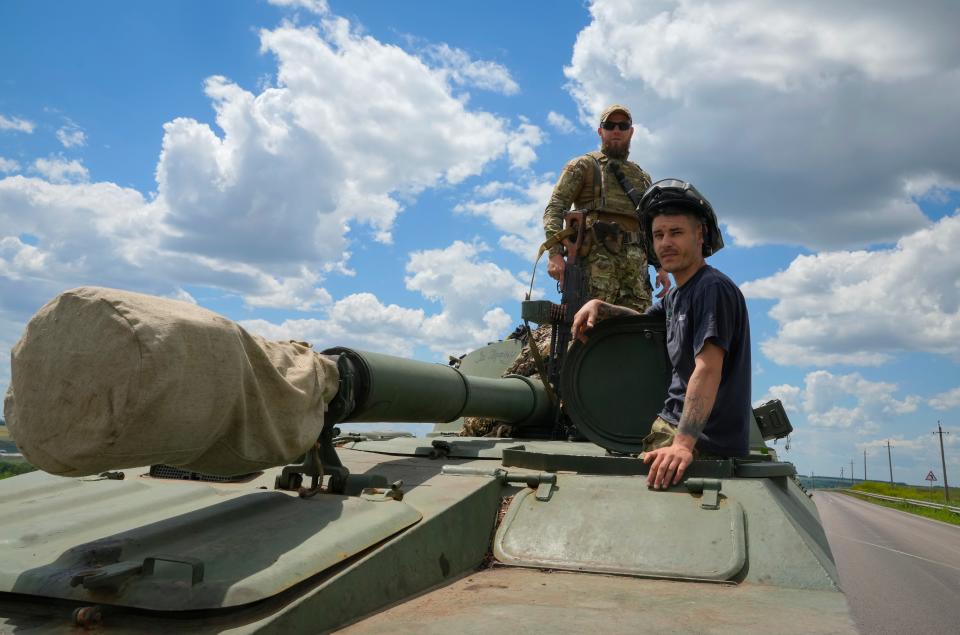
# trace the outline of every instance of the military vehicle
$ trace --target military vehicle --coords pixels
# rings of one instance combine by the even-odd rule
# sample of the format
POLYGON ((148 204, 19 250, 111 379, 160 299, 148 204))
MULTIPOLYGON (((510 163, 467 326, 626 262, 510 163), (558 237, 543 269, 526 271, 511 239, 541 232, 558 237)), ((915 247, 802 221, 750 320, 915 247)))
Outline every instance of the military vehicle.
POLYGON ((336 365, 338 387, 317 442, 296 462, 226 478, 158 464, 73 478, 36 472, 0 481, 0 633, 93 632, 118 633, 315 633, 342 629, 349 633, 645 632, 666 633, 855 633, 816 509, 795 478, 795 469, 765 443, 789 433, 789 422, 776 402, 757 409, 748 459, 695 460, 681 483, 660 491, 648 489, 639 444, 662 404, 668 380, 664 323, 638 317, 606 320, 568 351, 560 380, 566 436, 557 439, 558 413, 553 399, 536 378, 500 376, 522 347, 516 338, 490 344, 450 364, 429 364, 341 347, 321 352, 336 365), (401 433, 341 431, 351 422, 433 422, 437 425, 426 439, 401 433), (463 416, 487 416, 512 424, 512 438, 458 437, 463 416))

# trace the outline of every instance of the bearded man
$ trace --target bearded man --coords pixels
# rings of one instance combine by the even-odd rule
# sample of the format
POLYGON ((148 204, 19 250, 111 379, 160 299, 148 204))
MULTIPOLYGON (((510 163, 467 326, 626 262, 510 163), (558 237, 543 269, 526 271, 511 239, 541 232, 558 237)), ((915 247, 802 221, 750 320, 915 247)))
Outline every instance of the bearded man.
MULTIPOLYGON (((597 131, 601 144, 600 150, 587 153, 570 161, 565 167, 553 191, 543 216, 544 229, 548 241, 563 229, 564 215, 572 209, 585 212, 585 241, 580 251, 590 297, 643 312, 651 305, 652 293, 648 271, 647 243, 638 222, 635 205, 627 193, 627 188, 642 192, 651 184, 651 177, 635 163, 627 160, 633 131, 631 112, 623 105, 613 104, 602 113, 597 131)), ((548 275, 562 282, 565 263, 563 248, 559 243, 549 249, 548 275)), ((657 271, 657 285, 662 289, 657 297, 662 297, 670 287, 670 278, 661 270, 657 271)))

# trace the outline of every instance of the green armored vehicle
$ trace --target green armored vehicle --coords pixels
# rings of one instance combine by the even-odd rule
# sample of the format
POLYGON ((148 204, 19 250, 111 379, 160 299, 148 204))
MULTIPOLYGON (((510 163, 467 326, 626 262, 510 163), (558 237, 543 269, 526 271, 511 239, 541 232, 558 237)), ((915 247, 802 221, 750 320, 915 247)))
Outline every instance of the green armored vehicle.
POLYGON ((682 483, 663 491, 648 490, 639 443, 662 404, 668 380, 663 324, 643 317, 606 320, 567 354, 561 377, 565 422, 577 435, 556 439, 558 412, 542 383, 530 377, 499 377, 520 350, 520 341, 507 340, 476 350, 454 365, 428 364, 339 347, 318 353, 298 343, 285 344, 285 362, 268 350, 270 381, 296 383, 294 358, 315 363, 287 403, 329 382, 311 442, 287 452, 289 464, 256 457, 260 445, 284 444, 277 431, 289 419, 258 414, 250 404, 271 391, 250 348, 238 395, 223 411, 240 424, 237 443, 217 446, 211 435, 230 437, 208 412, 186 433, 181 425, 199 401, 220 399, 229 386, 210 391, 183 368, 204 357, 224 357, 224 343, 204 350, 217 328, 229 329, 245 347, 253 341, 221 318, 198 340, 174 337, 154 320, 134 316, 138 295, 104 290, 76 290, 47 305, 15 350, 14 382, 6 404, 7 422, 28 459, 63 477, 40 471, 0 481, 0 633, 92 632, 119 633, 316 633, 344 628, 347 633, 649 632, 654 633, 855 633, 816 509, 786 464, 764 442, 788 433, 790 425, 776 403, 757 409, 748 459, 695 460, 682 483), (63 331, 95 328, 100 315, 117 327, 98 325, 131 354, 104 353, 105 338, 87 346, 58 347, 58 359, 42 346, 63 331), (342 433, 337 425, 352 422, 436 422, 434 434, 422 439, 396 433, 342 433), (513 425, 512 438, 457 437, 463 416, 488 416, 513 425), (155 413, 166 408, 173 414, 134 432, 117 424, 121 411, 155 413), (160 341, 184 353, 172 375, 159 368, 148 348, 160 341), (134 451, 116 450, 131 433, 134 451), (60 435, 42 427, 56 418, 60 435), (82 448, 90 437, 99 439, 90 451, 82 448))

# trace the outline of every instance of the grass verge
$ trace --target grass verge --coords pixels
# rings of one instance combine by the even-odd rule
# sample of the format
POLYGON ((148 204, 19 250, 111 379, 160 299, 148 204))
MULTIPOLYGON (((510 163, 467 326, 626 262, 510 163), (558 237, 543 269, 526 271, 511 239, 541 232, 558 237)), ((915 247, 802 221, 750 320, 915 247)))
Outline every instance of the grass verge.
MULTIPOLYGON (((845 493, 870 503, 890 508, 960 526, 960 515, 946 510, 929 508, 903 503, 872 498, 867 496, 856 496, 857 491, 866 492, 943 504, 943 493, 941 488, 939 497, 935 496, 921 488, 906 486, 890 486, 889 484, 868 482, 859 484, 845 493)), ((950 487, 951 503, 956 503, 960 493, 950 487)))

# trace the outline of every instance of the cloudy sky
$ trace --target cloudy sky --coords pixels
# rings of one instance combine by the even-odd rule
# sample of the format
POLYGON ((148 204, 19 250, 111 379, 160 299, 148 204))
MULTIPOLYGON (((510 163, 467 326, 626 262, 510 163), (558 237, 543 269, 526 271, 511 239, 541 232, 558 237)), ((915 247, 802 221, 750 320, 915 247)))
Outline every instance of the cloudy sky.
MULTIPOLYGON (((751 309, 755 401, 783 399, 796 430, 789 444, 776 447, 804 473, 862 475, 866 449, 868 477, 887 478, 887 440, 891 441, 895 479, 919 483, 931 468, 941 478, 936 422, 947 428, 948 475, 960 480, 960 127, 956 114, 960 96, 960 6, 956 2, 700 0, 438 3, 426 5, 312 0, 187 1, 74 3, 16 0, 0 4, 0 353, 5 361, 31 314, 60 291, 83 284, 117 287, 194 301, 270 337, 310 340, 319 348, 341 344, 435 361, 464 352, 511 332, 541 235, 540 218, 553 183, 568 158, 596 147, 596 115, 610 102, 628 103, 636 117, 631 157, 656 178, 677 176, 694 182, 718 210, 729 246, 710 261, 741 285, 751 309)), ((9 363, 0 364, 0 391, 9 383, 9 363)), ((556 297, 541 270, 539 292, 556 297)))

